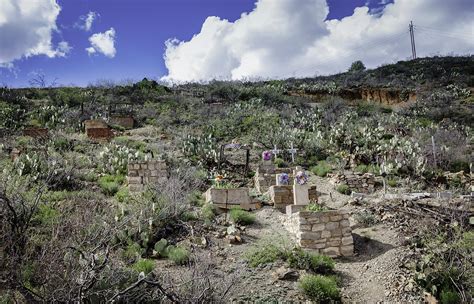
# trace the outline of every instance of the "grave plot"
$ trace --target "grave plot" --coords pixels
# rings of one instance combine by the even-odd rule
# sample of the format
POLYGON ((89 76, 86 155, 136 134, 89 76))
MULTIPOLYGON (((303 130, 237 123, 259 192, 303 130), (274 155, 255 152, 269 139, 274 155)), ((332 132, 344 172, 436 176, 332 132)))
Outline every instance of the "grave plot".
POLYGON ((130 115, 114 115, 109 118, 109 124, 119 126, 127 130, 132 129, 134 128, 135 124, 135 119, 130 115))
POLYGON ((287 174, 289 177, 289 184, 292 184, 294 178, 293 173, 295 169, 294 167, 281 168, 277 168, 274 161, 281 153, 286 152, 290 154, 292 162, 294 163, 295 155, 297 150, 293 148, 293 143, 290 150, 280 150, 275 146, 273 150, 269 151, 264 151, 262 154, 262 163, 258 167, 255 174, 254 179, 254 185, 258 193, 264 193, 268 191, 271 186, 277 185, 277 174, 287 174))
POLYGON ((129 190, 133 192, 143 191, 146 185, 150 184, 154 184, 168 180, 168 168, 166 162, 163 160, 151 160, 151 161, 128 163, 128 172, 127 179, 129 190))
MULTIPOLYGON (((269 187, 269 191, 270 200, 273 204, 274 208, 276 208, 282 211, 286 211, 286 206, 290 205, 294 205, 294 194, 292 185, 277 185, 269 187)), ((317 191, 317 186, 314 185, 307 188, 309 201, 314 202, 318 200, 317 191)))
POLYGON ((341 210, 332 210, 315 212, 302 210, 297 212, 289 214, 287 222, 285 223, 288 230, 296 235, 297 243, 301 248, 334 257, 343 256, 352 256, 354 252, 354 243, 349 221, 349 212, 341 210))
POLYGON ((238 143, 222 144, 220 148, 218 167, 219 171, 224 169, 229 172, 237 173, 245 177, 249 171, 250 153, 250 147, 238 143))
POLYGON ((302 168, 297 166, 292 175, 294 177, 291 179, 289 174, 286 173, 276 174, 275 179, 275 185, 269 188, 269 194, 271 202, 273 202, 274 208, 280 209, 281 211, 285 211, 287 205, 307 205, 311 202, 317 202, 317 195, 316 186, 311 186, 307 184, 308 178, 305 172, 302 168))
POLYGON ((249 188, 236 188, 224 189, 214 188, 210 187, 205 193, 204 195, 207 203, 211 203, 221 209, 230 209, 235 207, 239 207, 245 210, 253 210, 258 209, 261 207, 259 202, 254 202, 249 194, 249 188))
POLYGON ((46 128, 32 127, 28 127, 23 130, 23 136, 27 136, 38 139, 43 139, 48 137, 49 135, 49 130, 46 128))
POLYGON ((111 139, 114 135, 112 131, 109 127, 104 121, 98 120, 87 120, 83 122, 85 128, 85 132, 88 138, 92 139, 93 140, 103 141, 107 141, 111 139))
POLYGON ((108 124, 112 126, 118 126, 123 128, 127 130, 133 129, 135 125, 134 112, 133 108, 134 104, 129 102, 123 101, 118 101, 109 103, 108 114, 108 124))
POLYGON ((332 181, 335 185, 339 185, 343 184, 347 185, 352 192, 369 194, 367 193, 373 193, 375 189, 375 178, 374 174, 370 173, 357 173, 347 172, 342 174, 334 174, 332 177, 332 181))

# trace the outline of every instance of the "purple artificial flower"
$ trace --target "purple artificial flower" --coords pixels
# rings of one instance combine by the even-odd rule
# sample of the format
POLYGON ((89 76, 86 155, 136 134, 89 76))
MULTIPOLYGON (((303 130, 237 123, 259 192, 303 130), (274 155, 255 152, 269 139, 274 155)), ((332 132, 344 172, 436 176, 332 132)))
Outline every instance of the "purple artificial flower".
POLYGON ((264 161, 268 161, 272 159, 272 153, 269 151, 265 151, 262 153, 262 157, 264 161))
POLYGON ((305 185, 308 181, 308 177, 304 171, 298 171, 295 176, 295 178, 296 182, 300 185, 305 185))
POLYGON ((279 184, 282 185, 288 185, 289 183, 289 175, 287 173, 283 173, 279 175, 279 184))

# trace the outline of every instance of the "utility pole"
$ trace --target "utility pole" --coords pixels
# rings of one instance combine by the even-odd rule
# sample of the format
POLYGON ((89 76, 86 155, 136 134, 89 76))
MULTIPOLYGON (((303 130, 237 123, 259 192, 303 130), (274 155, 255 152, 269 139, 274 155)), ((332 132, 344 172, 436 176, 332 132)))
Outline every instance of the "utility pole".
POLYGON ((416 53, 415 39, 414 34, 414 28, 412 20, 409 25, 409 29, 411 42, 412 54, 412 59, 416 59, 417 58, 416 53))

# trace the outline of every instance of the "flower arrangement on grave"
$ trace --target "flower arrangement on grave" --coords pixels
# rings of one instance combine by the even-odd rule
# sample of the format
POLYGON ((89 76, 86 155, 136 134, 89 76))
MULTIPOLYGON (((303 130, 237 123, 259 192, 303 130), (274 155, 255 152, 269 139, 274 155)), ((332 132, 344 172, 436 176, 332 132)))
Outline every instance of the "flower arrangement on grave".
POLYGON ((264 151, 262 154, 262 158, 264 161, 268 161, 272 159, 272 153, 269 151, 264 151))
POLYGON ((300 185, 304 185, 308 182, 308 178, 307 174, 303 171, 298 171, 295 176, 295 181, 300 185))
POLYGON ((227 176, 224 174, 220 174, 216 173, 214 176, 213 181, 213 188, 218 189, 226 189, 233 188, 234 186, 233 184, 226 180, 227 176))
POLYGON ((289 183, 289 175, 287 173, 283 173, 279 175, 279 184, 282 185, 288 185, 289 183))

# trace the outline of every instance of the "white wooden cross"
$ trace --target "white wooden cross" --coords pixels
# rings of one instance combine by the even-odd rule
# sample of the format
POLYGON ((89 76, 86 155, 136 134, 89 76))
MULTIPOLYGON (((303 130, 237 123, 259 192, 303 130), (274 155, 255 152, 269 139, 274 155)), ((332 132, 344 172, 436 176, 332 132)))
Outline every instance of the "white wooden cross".
POLYGON ((271 150, 272 154, 274 154, 275 158, 277 158, 278 154, 282 151, 276 148, 278 147, 275 145, 273 150, 271 150))
POLYGON ((293 143, 291 143, 291 149, 287 150, 291 155, 292 161, 293 164, 295 161, 295 154, 297 153, 297 149, 294 148, 293 143))

